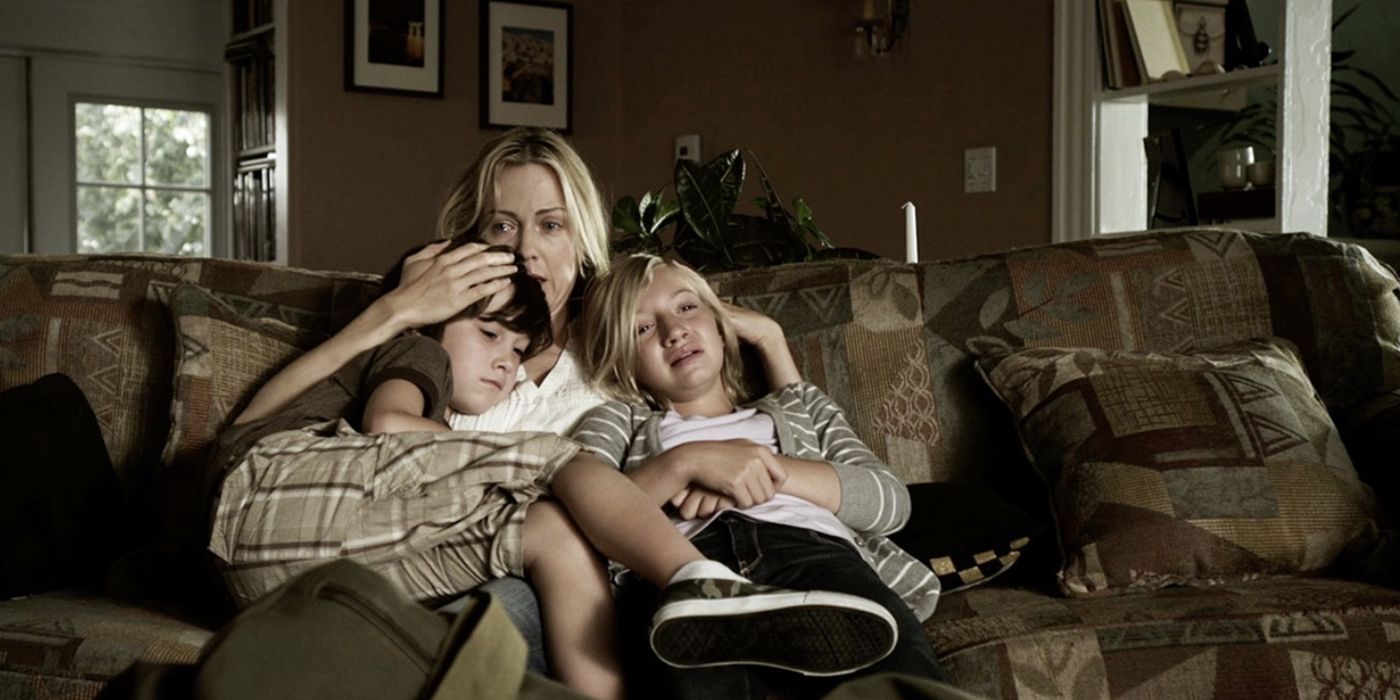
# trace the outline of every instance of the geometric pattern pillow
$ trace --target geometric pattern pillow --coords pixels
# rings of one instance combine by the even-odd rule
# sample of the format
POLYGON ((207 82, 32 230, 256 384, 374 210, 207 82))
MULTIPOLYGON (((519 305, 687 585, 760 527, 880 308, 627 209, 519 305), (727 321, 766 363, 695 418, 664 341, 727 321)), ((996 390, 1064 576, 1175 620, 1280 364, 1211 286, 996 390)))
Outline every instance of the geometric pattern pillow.
POLYGON ((987 582, 1010 569, 1021 558, 1022 550, 1030 541, 1030 537, 1020 537, 1005 543, 1000 543, 988 549, 970 554, 944 555, 931 558, 926 561, 940 581, 942 595, 967 589, 987 582))
POLYGON ((1050 486, 1063 558, 1058 582, 1068 596, 1181 584, 1209 584, 1271 574, 1318 571, 1330 565, 1350 546, 1375 532, 1372 492, 1359 481, 1327 411, 1317 397, 1291 344, 1278 339, 1261 339, 1188 355, 1067 348, 1040 348, 994 351, 977 360, 982 376, 1012 412, 1028 457, 1050 486))
POLYGON ((275 319, 245 317, 205 288, 185 283, 172 290, 168 304, 174 324, 176 349, 170 431, 161 461, 168 466, 161 479, 162 515, 167 532, 186 533, 203 526, 195 520, 203 510, 203 478, 210 444, 253 394, 266 381, 289 361, 326 339, 325 333, 299 328, 275 319))

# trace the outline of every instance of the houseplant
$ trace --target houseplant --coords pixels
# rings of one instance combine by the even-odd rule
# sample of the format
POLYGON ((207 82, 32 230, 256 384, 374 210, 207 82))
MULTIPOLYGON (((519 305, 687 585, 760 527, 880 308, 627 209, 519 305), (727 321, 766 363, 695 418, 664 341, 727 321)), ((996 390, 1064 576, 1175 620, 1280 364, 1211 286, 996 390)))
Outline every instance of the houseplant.
POLYGON ((703 164, 678 159, 670 187, 676 199, 666 198, 666 187, 642 195, 640 199, 625 195, 616 202, 612 214, 613 227, 618 236, 612 247, 614 255, 641 252, 662 255, 671 252, 700 271, 730 270, 835 257, 876 257, 862 250, 835 247, 814 221, 812 210, 802 198, 794 198, 791 209, 785 206, 756 157, 763 194, 751 200, 760 210, 759 215, 735 212, 746 177, 746 160, 740 149, 733 149, 703 164))

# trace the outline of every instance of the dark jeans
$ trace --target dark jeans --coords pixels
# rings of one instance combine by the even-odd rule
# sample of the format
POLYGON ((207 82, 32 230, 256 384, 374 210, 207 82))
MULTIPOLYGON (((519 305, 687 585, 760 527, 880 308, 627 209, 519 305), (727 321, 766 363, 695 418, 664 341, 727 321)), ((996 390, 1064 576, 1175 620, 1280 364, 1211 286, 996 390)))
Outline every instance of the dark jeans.
POLYGON ((725 513, 691 541, 707 557, 720 561, 757 583, 799 590, 827 590, 855 595, 882 604, 895 618, 900 636, 893 652, 875 665, 844 676, 818 678, 757 666, 732 666, 696 669, 677 669, 662 664, 650 653, 646 633, 658 597, 655 588, 634 578, 623 589, 619 601, 628 649, 628 668, 646 665, 646 677, 635 681, 644 695, 689 699, 712 698, 765 698, 770 690, 816 698, 848 679, 883 672, 898 672, 942 681, 943 673, 920 622, 905 603, 881 579, 849 543, 808 529, 754 521, 735 513, 725 513))

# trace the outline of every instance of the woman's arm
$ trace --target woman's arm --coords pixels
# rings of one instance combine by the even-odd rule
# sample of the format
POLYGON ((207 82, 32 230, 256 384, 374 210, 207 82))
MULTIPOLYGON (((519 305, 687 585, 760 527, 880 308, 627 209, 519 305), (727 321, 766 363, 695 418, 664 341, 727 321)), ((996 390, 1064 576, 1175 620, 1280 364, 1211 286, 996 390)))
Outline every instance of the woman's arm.
POLYGON ((401 284, 378 298, 350 323, 325 342, 295 359, 260 387, 243 411, 235 418, 234 424, 244 423, 274 414, 315 384, 334 373, 356 356, 393 338, 406 330, 445 320, 475 301, 505 289, 509 284, 508 275, 515 271, 512 257, 502 253, 483 253, 484 244, 468 244, 441 254, 445 241, 427 247, 406 259, 401 284))
POLYGON ((371 434, 422 431, 447 431, 448 426, 423 415, 426 403, 422 390, 410 380, 394 378, 383 381, 373 390, 366 404, 362 424, 365 433, 371 434))

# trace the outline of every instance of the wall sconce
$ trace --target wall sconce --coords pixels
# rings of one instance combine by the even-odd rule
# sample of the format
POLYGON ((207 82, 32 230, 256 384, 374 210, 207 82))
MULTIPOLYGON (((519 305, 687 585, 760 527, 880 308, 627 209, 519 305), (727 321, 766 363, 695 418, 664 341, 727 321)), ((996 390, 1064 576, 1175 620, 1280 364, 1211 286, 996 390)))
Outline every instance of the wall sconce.
POLYGON ((855 57, 864 58, 871 56, 879 57, 895 50, 907 27, 910 8, 910 0, 862 0, 861 13, 855 24, 855 57))

